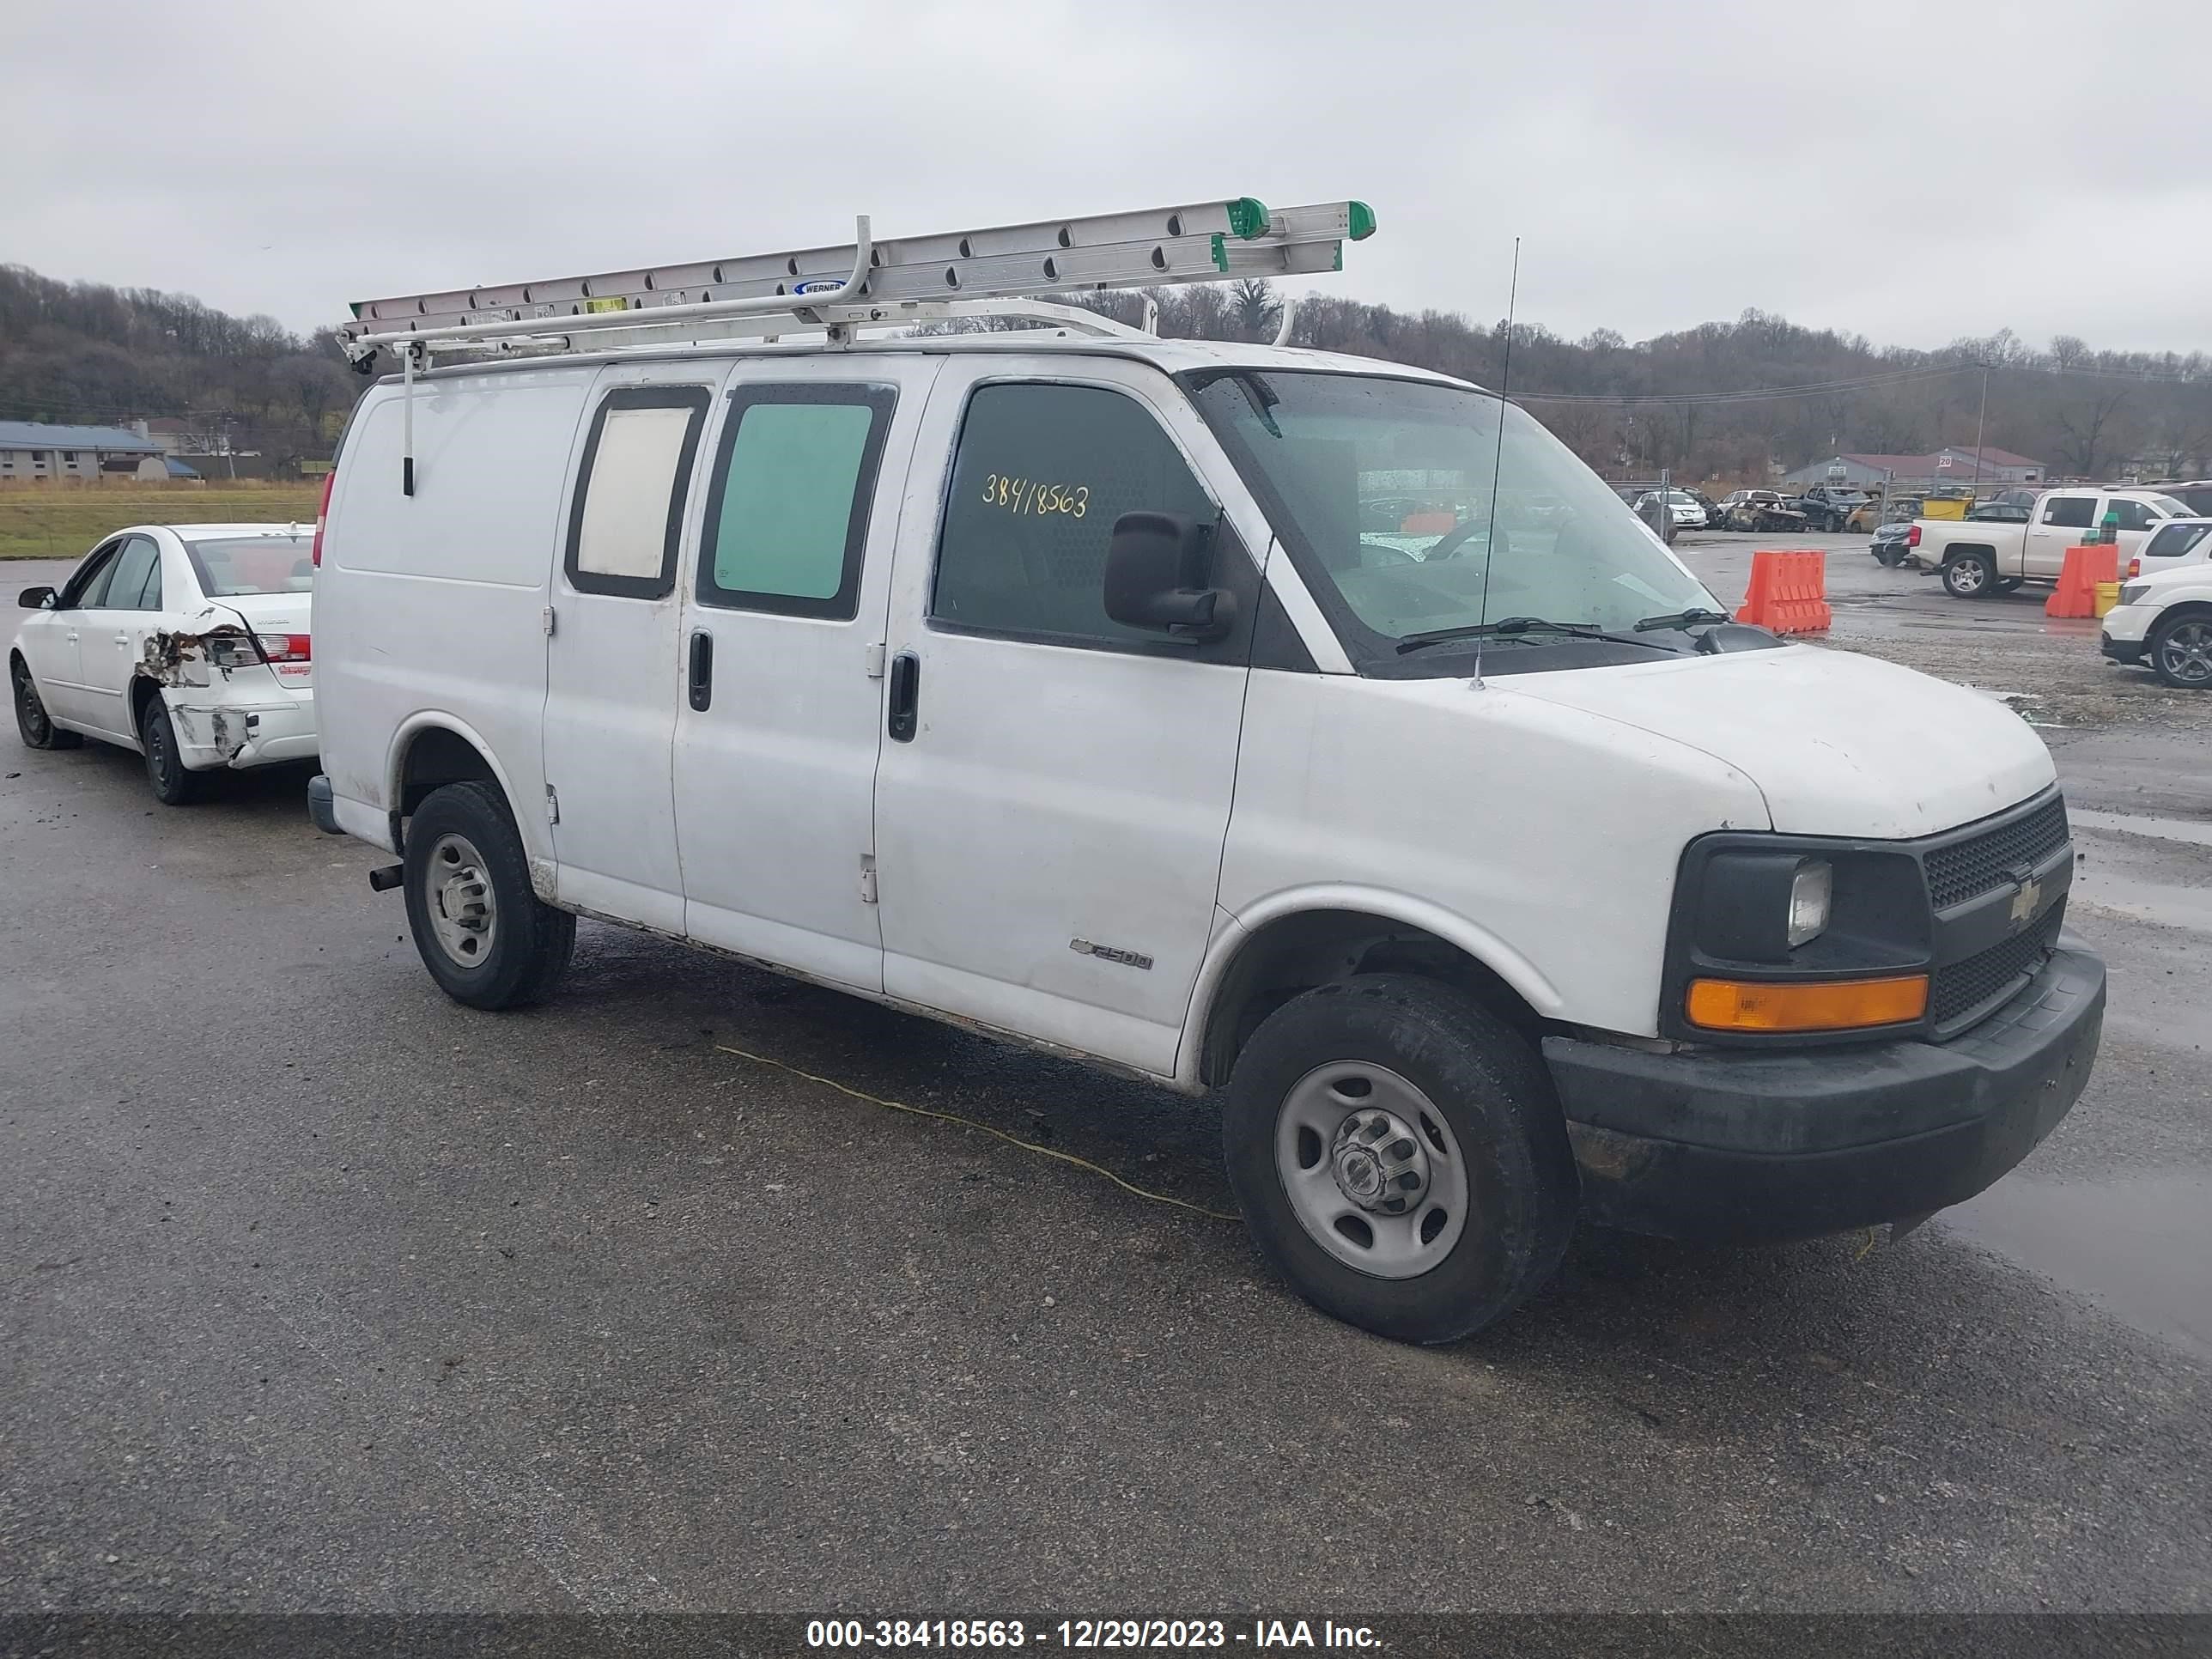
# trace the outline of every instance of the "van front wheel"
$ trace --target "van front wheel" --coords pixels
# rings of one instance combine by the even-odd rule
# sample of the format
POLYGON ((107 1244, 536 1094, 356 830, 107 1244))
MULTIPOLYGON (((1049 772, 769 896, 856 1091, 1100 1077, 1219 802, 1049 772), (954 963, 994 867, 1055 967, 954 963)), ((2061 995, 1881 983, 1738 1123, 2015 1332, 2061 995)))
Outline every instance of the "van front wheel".
POLYGON ((1374 974, 1323 987, 1292 1000, 1264 1020, 1237 1059, 1224 1112, 1224 1148, 1231 1182, 1259 1248, 1309 1301, 1343 1321, 1395 1340, 1437 1344, 1473 1334, 1506 1315, 1545 1283, 1564 1254, 1575 1218, 1578 1186, 1559 1105, 1540 1059, 1521 1036, 1471 999, 1431 980, 1374 974))
POLYGON ((405 842, 404 894, 410 928, 426 968, 448 995, 471 1006, 495 1011, 536 1003, 549 994, 568 966, 574 945, 574 917, 538 901, 532 887, 526 851, 504 799, 492 785, 473 781, 441 786, 428 797, 410 819, 405 842))

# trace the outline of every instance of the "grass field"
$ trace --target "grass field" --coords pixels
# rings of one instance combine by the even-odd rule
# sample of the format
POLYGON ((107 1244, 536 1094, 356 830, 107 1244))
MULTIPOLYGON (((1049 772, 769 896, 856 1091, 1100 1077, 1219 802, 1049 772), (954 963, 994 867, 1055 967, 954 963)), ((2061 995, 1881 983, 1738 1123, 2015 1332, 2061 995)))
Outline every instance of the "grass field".
POLYGON ((320 483, 285 483, 240 482, 203 484, 118 483, 93 485, 24 484, 0 487, 0 558, 75 558, 88 551, 111 531, 136 523, 313 522, 319 501, 320 483))

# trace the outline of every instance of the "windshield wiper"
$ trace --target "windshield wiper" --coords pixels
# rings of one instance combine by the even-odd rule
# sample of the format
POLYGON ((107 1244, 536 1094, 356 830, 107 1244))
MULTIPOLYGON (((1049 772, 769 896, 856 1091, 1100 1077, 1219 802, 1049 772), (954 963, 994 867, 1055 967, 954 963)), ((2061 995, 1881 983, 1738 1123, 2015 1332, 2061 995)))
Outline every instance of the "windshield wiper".
POLYGON ((1689 628, 1707 623, 1721 623, 1731 620, 1726 613, 1706 609, 1694 607, 1679 612, 1659 615, 1641 619, 1633 625, 1637 632, 1689 628))
POLYGON ((1536 634, 1599 640, 1662 650, 1673 649, 1660 642, 1604 629, 1593 623, 1559 622, 1534 617, 1520 616, 1493 622, 1431 630, 1403 636, 1395 648, 1400 655, 1429 645, 1474 637, 1492 636, 1506 639, 1520 639, 1536 634))

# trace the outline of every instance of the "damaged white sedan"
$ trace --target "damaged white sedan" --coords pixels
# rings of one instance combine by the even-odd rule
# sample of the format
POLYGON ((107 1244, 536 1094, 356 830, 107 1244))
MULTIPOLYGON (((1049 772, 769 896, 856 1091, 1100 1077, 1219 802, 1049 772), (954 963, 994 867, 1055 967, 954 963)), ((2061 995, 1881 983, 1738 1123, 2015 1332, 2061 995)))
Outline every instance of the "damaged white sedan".
POLYGON ((89 554, 61 589, 26 588, 18 602, 31 611, 16 634, 9 663, 21 736, 33 749, 71 747, 89 737, 141 752, 155 795, 166 804, 184 805, 200 793, 210 772, 306 759, 317 754, 310 623, 313 574, 311 536, 297 525, 137 526, 109 537, 89 554))

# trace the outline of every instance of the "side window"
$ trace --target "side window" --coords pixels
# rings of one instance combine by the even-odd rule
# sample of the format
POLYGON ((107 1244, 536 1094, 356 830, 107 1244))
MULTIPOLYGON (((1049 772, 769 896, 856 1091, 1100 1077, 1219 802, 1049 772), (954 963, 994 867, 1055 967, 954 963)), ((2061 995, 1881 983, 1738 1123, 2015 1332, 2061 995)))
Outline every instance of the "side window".
POLYGON ((58 599, 57 608, 96 608, 102 604, 123 544, 121 540, 95 550, 73 578, 58 599))
POLYGON ((604 397, 592 421, 573 507, 563 568, 571 584, 579 591, 649 599, 672 592, 686 494, 709 396, 707 388, 696 386, 637 386, 616 389, 604 397))
POLYGON ((2088 496, 2057 497, 2046 503, 2042 521, 2045 525, 2069 528, 2087 528, 2094 522, 2095 498, 2088 496))
POLYGON ((2160 520, 2146 502, 2122 498, 2116 498, 2110 501, 2110 508, 2116 517, 2118 529, 2124 531, 2139 531, 2147 530, 2160 520))
POLYGON ((1212 523, 1220 514, 1152 413, 1130 396, 1103 388, 1049 384, 1002 384, 981 386, 971 398, 963 420, 942 530, 931 608, 933 618, 960 628, 1077 643, 1154 647, 1159 635, 1111 621, 1104 612, 1103 577, 1108 545, 1115 520, 1131 511, 1167 512, 1212 523))
POLYGON ((697 597, 702 605, 840 620, 855 617, 870 507, 896 392, 888 386, 751 383, 733 390, 708 500, 698 568, 697 597))
POLYGON ((159 586, 159 550, 152 538, 135 535, 125 543, 113 563, 113 573, 100 605, 110 610, 136 610, 148 608, 143 600, 149 580, 159 586))
POLYGON ((2179 557, 2188 553, 2212 532, 2212 524, 2169 524, 2158 532, 2142 550, 2143 557, 2179 557))

